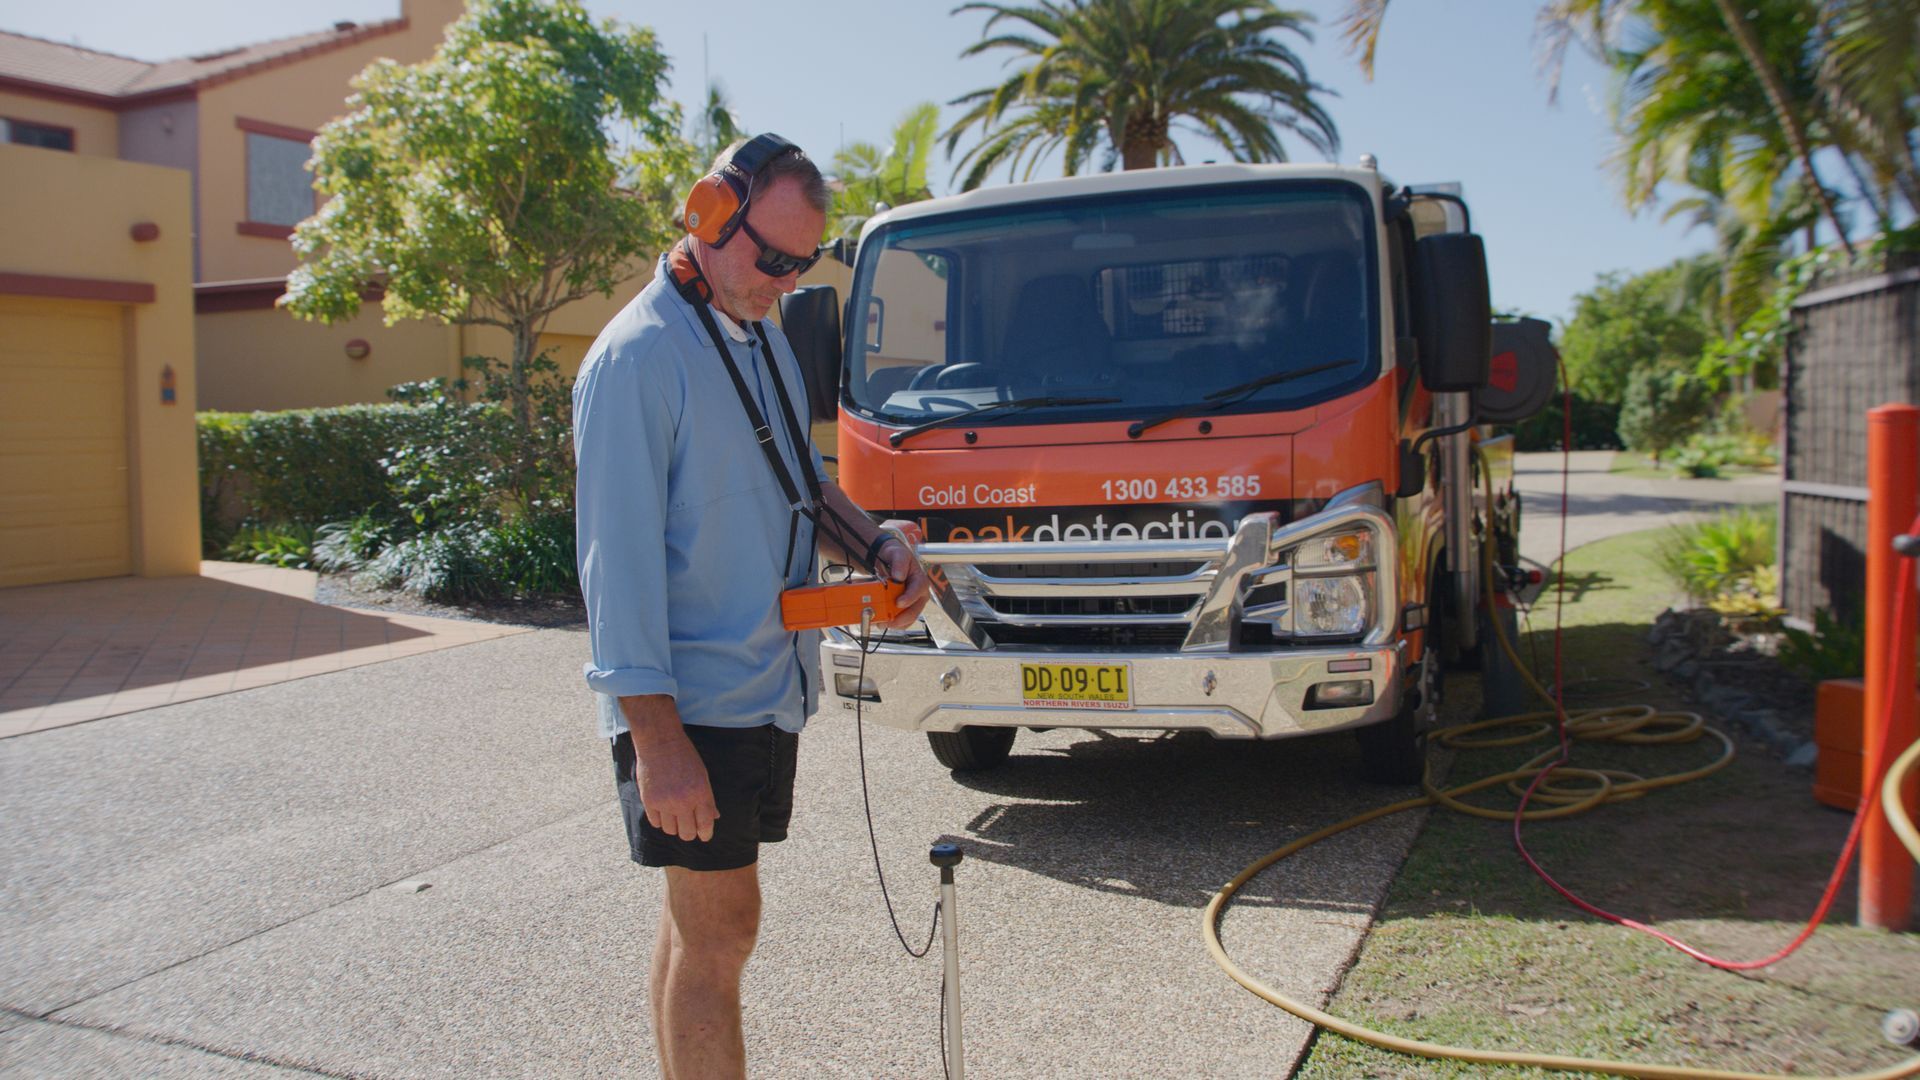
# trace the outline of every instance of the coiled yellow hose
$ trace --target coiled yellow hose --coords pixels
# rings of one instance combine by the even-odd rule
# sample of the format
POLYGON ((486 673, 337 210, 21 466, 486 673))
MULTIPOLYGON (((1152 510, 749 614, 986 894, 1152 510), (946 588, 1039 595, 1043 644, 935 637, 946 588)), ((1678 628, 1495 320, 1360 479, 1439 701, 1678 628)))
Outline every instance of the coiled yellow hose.
MULTIPOLYGON (((1322 1029, 1387 1050, 1415 1056, 1661 1080, 1773 1080, 1781 1074, 1638 1063, 1525 1052, 1465 1048, 1400 1037, 1340 1018, 1268 986, 1235 964, 1220 941, 1219 922, 1235 894, 1257 875, 1284 859, 1331 836, 1401 811, 1436 805, 1479 817, 1512 821, 1514 812, 1469 805, 1461 797, 1503 784, 1518 794, 1559 751, 1551 748, 1514 770, 1444 790, 1423 777, 1425 795, 1384 806, 1322 829, 1272 851, 1244 869, 1214 895, 1203 912, 1202 934, 1211 957, 1230 977, 1257 996, 1322 1029)), ((1569 786, 1547 781, 1536 788, 1535 800, 1552 804, 1550 809, 1526 811, 1523 821, 1576 815, 1608 802, 1640 797, 1648 791, 1700 779, 1729 765, 1735 752, 1732 740, 1693 713, 1663 713, 1648 705, 1624 705, 1568 713, 1565 726, 1570 739, 1644 744, 1685 742, 1707 734, 1722 743, 1721 755, 1700 768, 1651 778, 1613 770, 1558 768, 1554 775, 1584 777, 1590 786, 1569 786)), ((1460 748, 1490 748, 1525 744, 1551 731, 1558 709, 1447 727, 1433 735, 1445 745, 1460 748), (1505 735, 1483 734, 1513 728, 1532 729, 1505 735)), ((1883 805, 1904 845, 1920 860, 1920 835, 1897 798, 1903 776, 1920 768, 1920 743, 1914 744, 1892 765, 1882 788, 1883 805)), ((1501 647, 1533 691, 1551 705, 1556 700, 1523 664, 1498 617, 1489 620, 1501 647)), ((1884 1068, 1815 1080, 1887 1080, 1920 1075, 1920 1055, 1884 1068)), ((1483 576, 1492 608, 1491 544, 1483 544, 1483 576)), ((1485 469, 1488 508, 1492 506, 1490 478, 1485 469)))

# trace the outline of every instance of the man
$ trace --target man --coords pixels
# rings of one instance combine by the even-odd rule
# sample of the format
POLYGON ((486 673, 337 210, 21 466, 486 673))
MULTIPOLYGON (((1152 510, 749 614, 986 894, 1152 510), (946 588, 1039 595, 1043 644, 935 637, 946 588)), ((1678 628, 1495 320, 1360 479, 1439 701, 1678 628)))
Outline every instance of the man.
MULTIPOLYGON (((784 839, 791 807, 797 734, 815 704, 818 636, 782 628, 779 592, 812 582, 816 550, 906 583, 902 614, 886 625, 910 627, 928 596, 928 582, 908 546, 875 526, 825 474, 807 433, 807 395, 785 336, 760 320, 816 258, 829 196, 817 167, 795 147, 764 137, 723 153, 706 185, 758 152, 758 168, 734 170, 746 209, 733 229, 710 241, 689 235, 661 260, 651 283, 606 327, 588 354, 574 388, 579 567, 593 650, 586 681, 598 693, 600 734, 612 742, 618 788, 633 860, 665 869, 665 894, 652 963, 650 992, 661 1074, 680 1079, 745 1076, 739 980, 756 939, 761 900, 757 871, 758 845, 784 839), (788 477, 780 478, 747 417, 750 395, 788 477), (797 488, 811 515, 797 514, 786 492, 797 488), (736 365, 738 386, 719 349, 736 365)), ((686 225, 702 230, 691 199, 686 225)))

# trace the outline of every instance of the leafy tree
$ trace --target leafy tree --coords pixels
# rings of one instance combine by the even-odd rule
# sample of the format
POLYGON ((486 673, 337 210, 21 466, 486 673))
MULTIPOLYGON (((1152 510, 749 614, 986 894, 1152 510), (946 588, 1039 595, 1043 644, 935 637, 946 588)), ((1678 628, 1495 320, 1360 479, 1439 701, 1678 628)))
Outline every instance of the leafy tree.
POLYGON ((701 166, 710 163, 725 148, 746 135, 746 131, 723 88, 716 83, 707 88, 706 101, 701 113, 702 138, 701 149, 701 166))
MULTIPOLYGON (((539 335, 551 313, 571 300, 610 292, 670 235, 674 196, 666 184, 686 171, 689 150, 677 135, 679 113, 658 94, 667 65, 650 30, 593 24, 577 0, 473 0, 431 59, 411 67, 380 59, 356 79, 351 113, 325 126, 315 141, 313 167, 325 206, 296 229, 293 244, 304 263, 290 276, 284 305, 300 317, 334 322, 356 314, 369 281, 384 285, 383 311, 388 324, 412 317, 499 327, 513 336, 505 394, 522 442, 533 439, 532 383, 539 335), (617 121, 629 122, 653 147, 630 163, 624 189, 607 131, 617 121)), ((523 445, 522 462, 538 458, 535 448, 523 445)))
POLYGON ((971 92, 951 102, 967 109, 944 135, 950 156, 964 133, 979 127, 982 140, 959 160, 957 174, 965 190, 976 188, 998 167, 1025 179, 1055 149, 1063 150, 1065 174, 1076 175, 1101 150, 1101 168, 1144 168, 1181 160, 1171 132, 1180 121, 1222 145, 1236 161, 1278 161, 1287 158, 1277 131, 1288 130, 1329 157, 1339 148, 1335 125, 1317 97, 1325 89, 1309 79, 1304 61, 1278 38, 1290 34, 1311 42, 1308 14, 1281 8, 1271 0, 1046 0, 1020 6, 975 0, 954 10, 988 12, 982 40, 962 51, 962 58, 1000 49, 1012 51, 1014 69, 1000 84, 971 92), (1025 26, 995 34, 1002 22, 1025 26))
POLYGON ((1649 453, 1657 464, 1665 451, 1685 442, 1711 415, 1714 402, 1710 391, 1687 367, 1676 365, 1637 368, 1628 377, 1622 398, 1618 427, 1622 440, 1629 449, 1649 453))
POLYGON ((1819 83, 1831 108, 1851 133, 1849 147, 1863 158, 1881 191, 1883 231, 1891 214, 1884 211, 1896 191, 1913 211, 1920 211, 1920 150, 1912 136, 1920 121, 1920 0, 1826 0, 1821 6, 1819 83))
POLYGON ((1622 401, 1634 372, 1693 364, 1713 335, 1698 309, 1685 306, 1683 284, 1688 272, 1687 259, 1665 267, 1635 276, 1604 274, 1595 288, 1576 297, 1574 316, 1562 336, 1561 349, 1571 383, 1579 393, 1599 401, 1622 401))
POLYGON ((831 169, 841 183, 830 209, 830 228, 835 235, 854 238, 879 203, 896 206, 933 197, 926 178, 938 123, 938 107, 931 103, 923 103, 910 109, 894 128, 888 148, 884 151, 872 144, 858 141, 835 153, 831 169))

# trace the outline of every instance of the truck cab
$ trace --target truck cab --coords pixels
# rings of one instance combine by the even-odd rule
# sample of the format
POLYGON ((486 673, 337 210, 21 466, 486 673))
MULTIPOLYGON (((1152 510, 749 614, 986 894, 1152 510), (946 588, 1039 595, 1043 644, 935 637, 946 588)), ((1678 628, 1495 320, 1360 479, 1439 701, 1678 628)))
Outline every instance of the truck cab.
MULTIPOLYGON (((817 419, 836 419, 839 483, 876 517, 912 520, 936 589, 919 626, 862 639, 856 627, 828 632, 823 648, 824 706, 927 735, 936 756, 952 769, 990 768, 1006 758, 1018 728, 1183 729, 1239 740, 1354 730, 1368 776, 1395 784, 1417 781, 1443 653, 1471 653, 1486 615, 1482 544, 1511 564, 1518 505, 1511 487, 1509 442, 1483 425, 1493 349, 1484 253, 1456 196, 1398 188, 1366 162, 1359 166, 1223 165, 1147 170, 1015 185, 913 204, 876 215, 860 236, 849 298, 795 294, 782 316, 814 390, 817 419)), ((1537 347, 1518 363, 1534 398, 1543 361, 1537 347)))

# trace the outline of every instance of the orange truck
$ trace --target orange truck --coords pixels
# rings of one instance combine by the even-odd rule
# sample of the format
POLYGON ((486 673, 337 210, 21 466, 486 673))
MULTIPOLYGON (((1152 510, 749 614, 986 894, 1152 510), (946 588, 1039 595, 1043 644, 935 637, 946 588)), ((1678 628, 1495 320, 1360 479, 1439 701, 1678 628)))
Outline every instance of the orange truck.
POLYGON ((1492 321, 1484 249, 1456 192, 1395 186, 1364 157, 1358 166, 1214 165, 1136 171, 1004 186, 882 211, 866 224, 855 252, 849 298, 819 286, 785 297, 781 320, 802 364, 816 421, 836 420, 838 481, 877 517, 913 520, 936 590, 920 624, 861 644, 857 627, 829 631, 823 644, 824 706, 927 735, 936 758, 951 769, 986 769, 1006 760, 1019 729, 1197 730, 1225 739, 1275 739, 1351 730, 1366 777, 1391 784, 1418 780, 1444 663, 1489 658, 1488 629, 1519 574, 1510 438, 1494 431, 1542 407, 1554 388, 1554 357, 1541 321, 1492 321))

